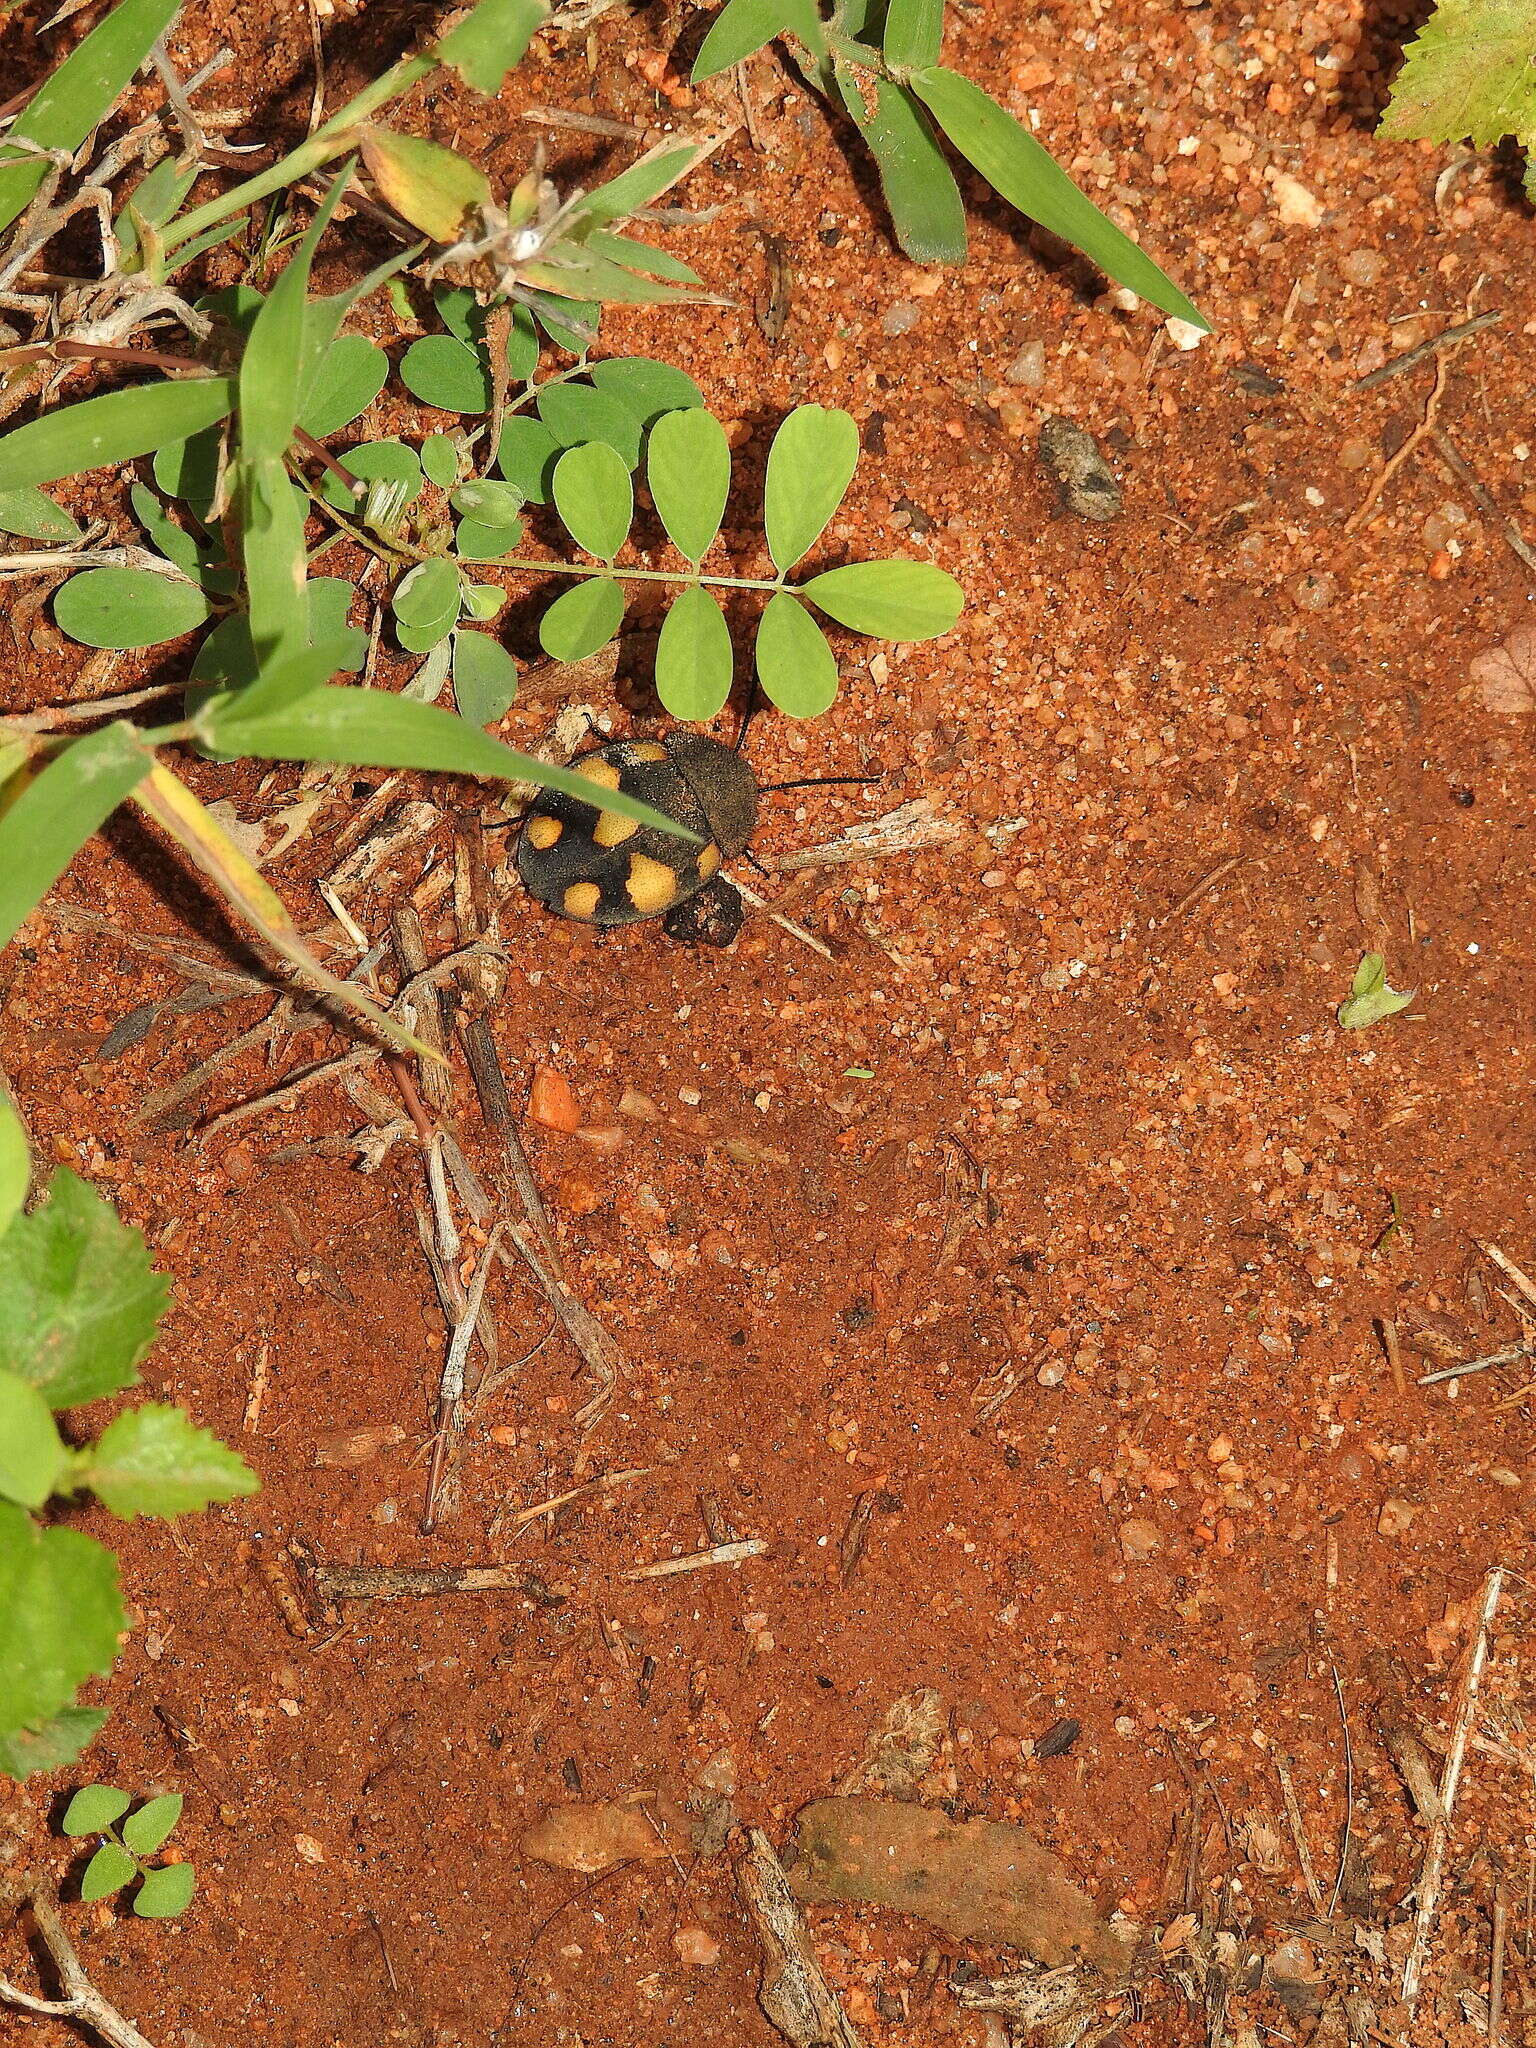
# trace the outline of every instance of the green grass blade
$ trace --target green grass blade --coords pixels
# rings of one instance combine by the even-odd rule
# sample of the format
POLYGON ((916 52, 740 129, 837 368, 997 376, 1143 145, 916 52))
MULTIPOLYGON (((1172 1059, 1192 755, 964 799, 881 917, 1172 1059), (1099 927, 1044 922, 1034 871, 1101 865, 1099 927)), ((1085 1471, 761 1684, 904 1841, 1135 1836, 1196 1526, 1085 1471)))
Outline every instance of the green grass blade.
POLYGON ((892 80, 871 81, 863 98, 851 80, 840 72, 837 81, 843 98, 874 157, 897 240, 904 252, 916 262, 957 264, 965 261, 968 245, 964 200, 925 111, 912 92, 892 80))
POLYGON ((1081 250, 1109 276, 1165 312, 1208 331, 1208 323, 1151 258, 1104 216, 1027 130, 973 82, 940 66, 911 73, 910 84, 954 147, 1013 207, 1081 250))
POLYGON ((77 740, 55 756, 0 815, 0 949, 9 943, 19 926, 69 864, 78 850, 149 771, 153 762, 132 728, 119 720, 77 740))
POLYGON ((691 75, 695 84, 714 76, 756 52, 782 34, 793 33, 817 59, 826 53, 826 34, 815 0, 728 0, 712 24, 701 45, 691 75))
POLYGON ((936 65, 941 54, 944 0, 890 0, 883 34, 883 54, 888 65, 905 67, 924 67, 936 65))
POLYGON ((47 413, 0 438, 0 491, 47 484, 98 467, 123 464, 187 438, 225 419, 234 405, 234 383, 224 376, 174 381, 162 380, 108 393, 47 413))
MULTIPOLYGON (((528 781, 591 801, 593 784, 586 778, 509 748, 450 712, 383 691, 345 687, 319 689, 276 712, 247 718, 240 697, 222 696, 205 705, 197 720, 200 738, 221 754, 343 763, 347 765, 409 767, 458 773, 496 781, 528 781)), ((659 812, 619 792, 603 792, 601 805, 697 844, 697 836, 659 812)))
MULTIPOLYGON (((11 127, 6 141, 25 139, 44 149, 71 152, 103 121, 177 15, 181 0, 122 0, 44 80, 11 127)), ((41 186, 48 167, 45 157, 28 155, 0 163, 0 232, 18 218, 41 186)), ((0 157, 8 154, 0 142, 0 157)))

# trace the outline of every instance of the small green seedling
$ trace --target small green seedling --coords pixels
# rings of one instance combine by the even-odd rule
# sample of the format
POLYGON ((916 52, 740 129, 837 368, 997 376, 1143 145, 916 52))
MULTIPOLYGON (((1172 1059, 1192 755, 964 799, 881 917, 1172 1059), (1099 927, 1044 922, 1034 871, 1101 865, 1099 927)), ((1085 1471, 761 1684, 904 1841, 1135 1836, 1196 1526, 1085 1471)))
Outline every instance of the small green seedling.
POLYGON ((1350 996, 1338 1007, 1338 1021, 1345 1029, 1363 1029, 1405 1010, 1415 998, 1417 991, 1398 992, 1386 983, 1384 958, 1381 954, 1369 953, 1362 957, 1354 977, 1350 996))
POLYGON ((151 1864, 145 1860, 161 1849, 178 1823, 184 1802, 180 1793, 156 1796, 130 1814, 131 1794, 108 1784, 92 1783, 75 1792, 59 1825, 68 1836, 98 1835, 102 1841, 81 1875, 80 1896, 85 1903, 104 1899, 137 1882, 132 1902, 135 1915, 145 1918, 174 1918, 186 1910, 196 1888, 195 1866, 186 1860, 151 1864))
MULTIPOLYGON (((167 1283, 153 1268, 142 1241, 83 1180, 63 1169, 54 1175, 46 1200, 26 1212, 29 1154, 19 1118, 0 1092, 0 1771, 17 1779, 70 1764, 106 1718, 74 1701, 81 1684, 112 1669, 126 1623, 115 1558, 107 1546, 69 1525, 61 1509, 69 1498, 88 1489, 111 1515, 172 1517, 256 1491, 256 1478, 239 1456, 173 1406, 151 1402, 121 1410, 92 1441, 65 1441, 54 1413, 97 1401, 133 1384, 168 1303, 167 1283)), ((136 1832, 128 1846, 149 1853, 136 1832)))

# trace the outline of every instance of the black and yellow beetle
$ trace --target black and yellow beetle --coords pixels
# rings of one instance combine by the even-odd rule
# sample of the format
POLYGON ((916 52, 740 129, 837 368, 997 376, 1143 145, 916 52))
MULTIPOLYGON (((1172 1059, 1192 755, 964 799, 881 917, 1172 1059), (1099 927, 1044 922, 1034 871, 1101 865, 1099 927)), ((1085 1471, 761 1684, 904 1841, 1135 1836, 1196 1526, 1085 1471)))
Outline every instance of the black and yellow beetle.
POLYGON ((537 901, 564 917, 606 929, 660 916, 668 935, 685 942, 727 946, 736 936, 743 918, 739 893, 719 872, 724 862, 745 853, 757 823, 759 794, 825 783, 865 783, 879 776, 822 777, 761 786, 739 751, 707 735, 679 728, 657 740, 613 741, 574 759, 569 765, 598 786, 592 804, 551 789, 538 794, 524 821, 518 856, 519 877, 537 901), (637 798, 699 834, 703 844, 693 844, 602 807, 602 789, 637 798))
POLYGON ((662 915, 675 936, 728 945, 740 923, 739 897, 717 874, 723 862, 744 853, 757 821, 759 786, 742 755, 708 735, 677 729, 660 740, 617 740, 576 758, 570 766, 598 786, 592 805, 554 790, 541 791, 525 819, 518 855, 519 877, 537 901, 566 918, 608 928, 662 915), (646 803, 699 834, 704 843, 698 846, 601 807, 601 789, 617 790, 646 803), (708 889, 710 916, 671 917, 708 889))

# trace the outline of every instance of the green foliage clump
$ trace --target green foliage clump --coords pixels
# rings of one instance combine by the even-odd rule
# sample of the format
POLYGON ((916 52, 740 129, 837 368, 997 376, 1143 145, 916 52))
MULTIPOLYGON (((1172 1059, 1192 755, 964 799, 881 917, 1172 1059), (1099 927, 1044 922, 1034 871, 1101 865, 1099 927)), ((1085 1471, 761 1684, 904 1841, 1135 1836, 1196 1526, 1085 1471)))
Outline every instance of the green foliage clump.
POLYGON ((1528 0, 1439 0, 1407 50, 1378 131, 1386 137, 1448 143, 1466 141, 1481 149, 1512 135, 1527 150, 1526 193, 1536 203, 1536 169, 1531 152, 1536 140, 1536 10, 1528 0))
POLYGON ((167 1306, 167 1285, 152 1267, 142 1241, 82 1179, 64 1169, 54 1175, 46 1200, 26 1213, 27 1149, 18 1118, 0 1097, 0 1769, 15 1778, 67 1764, 96 1733, 105 1715, 74 1704, 80 1686, 112 1669, 125 1621, 114 1557, 107 1547, 57 1519, 54 1505, 89 1491, 114 1517, 171 1517, 255 1491, 256 1479, 240 1457, 173 1406, 150 1402, 121 1411, 93 1440, 67 1441, 54 1416, 131 1387, 167 1306))
POLYGON ((63 1833, 73 1837, 96 1835, 102 1839, 81 1876, 80 1896, 86 1903, 102 1899, 134 1884, 133 1911, 140 1918, 174 1918, 187 1909, 196 1887, 195 1865, 183 1859, 151 1865, 145 1860, 162 1849, 180 1819, 183 1803, 181 1794, 161 1794, 130 1812, 132 1795, 109 1784, 93 1783, 80 1788, 71 1799, 59 1824, 63 1833))

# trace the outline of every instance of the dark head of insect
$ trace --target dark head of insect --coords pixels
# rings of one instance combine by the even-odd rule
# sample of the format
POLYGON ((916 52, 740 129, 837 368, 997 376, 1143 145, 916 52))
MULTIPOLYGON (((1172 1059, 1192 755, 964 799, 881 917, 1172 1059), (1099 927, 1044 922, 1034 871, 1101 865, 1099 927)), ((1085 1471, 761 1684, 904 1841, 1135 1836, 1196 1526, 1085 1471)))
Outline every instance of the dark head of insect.
POLYGON ((695 944, 729 945, 743 917, 737 892, 718 874, 721 864, 744 853, 756 826, 760 785, 739 752, 707 735, 677 728, 658 740, 617 740, 578 757, 570 765, 597 786, 591 803, 549 789, 540 793, 525 818, 518 854, 519 877, 537 901, 566 918, 607 928, 661 916, 669 935, 695 944), (604 789, 633 796, 699 834, 704 843, 697 846, 602 807, 604 789))

